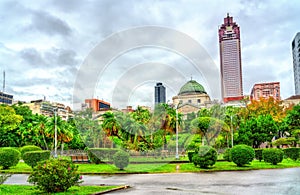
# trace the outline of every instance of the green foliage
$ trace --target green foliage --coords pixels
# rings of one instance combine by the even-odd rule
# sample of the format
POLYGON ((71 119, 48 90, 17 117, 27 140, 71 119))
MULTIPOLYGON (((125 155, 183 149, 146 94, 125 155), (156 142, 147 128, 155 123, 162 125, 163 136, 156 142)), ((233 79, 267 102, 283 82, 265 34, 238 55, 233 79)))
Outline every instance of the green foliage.
POLYGON ((259 161, 263 160, 263 149, 255 149, 255 159, 259 160, 259 161))
POLYGON ((184 145, 185 150, 194 150, 200 147, 201 145, 201 138, 199 134, 193 134, 189 136, 185 142, 184 145))
POLYGON ((33 169, 33 171, 30 175, 28 179, 28 182, 33 184, 37 186, 38 189, 48 193, 57 192, 65 192, 71 187, 80 183, 81 183, 81 176, 77 173, 78 167, 79 166, 74 165, 70 160, 62 159, 50 159, 48 160, 39 162, 33 169))
POLYGON ((229 162, 233 161, 231 159, 231 155, 230 150, 232 149, 228 148, 227 148, 223 154, 223 159, 229 162))
POLYGON ((109 160, 109 161, 113 160, 113 156, 117 151, 118 153, 119 149, 113 148, 92 148, 88 149, 88 154, 89 158, 93 163, 98 164, 104 161, 105 160, 109 160))
POLYGON ((189 162, 194 162, 192 160, 193 156, 195 153, 195 151, 190 151, 189 150, 188 155, 189 162))
POLYGON ((240 167, 244 165, 249 164, 251 163, 255 156, 255 153, 253 148, 249 146, 245 145, 237 145, 233 147, 230 152, 231 154, 231 158, 234 163, 238 166, 240 167))
POLYGON ((288 158, 293 159, 291 160, 296 160, 300 158, 300 148, 286 148, 284 149, 283 149, 285 157, 288 158))
POLYGON ((258 117, 254 117, 242 123, 241 124, 239 131, 238 142, 242 144, 245 144, 250 145, 258 149, 260 145, 265 142, 271 142, 272 138, 276 135, 277 135, 278 126, 276 122, 274 120, 271 115, 259 115, 258 117))
POLYGON ((1 165, 3 169, 8 169, 9 167, 16 166, 18 163, 20 159, 20 152, 18 150, 11 148, 1 148, 0 151, 0 167, 1 165))
POLYGON ((278 165, 276 164, 282 162, 283 158, 283 156, 284 152, 280 149, 274 148, 270 148, 268 149, 264 149, 262 152, 263 158, 265 162, 272 163, 274 165, 278 165))
POLYGON ((199 151, 194 154, 192 160, 195 166, 199 166, 198 165, 202 168, 209 168, 207 167, 212 166, 216 163, 217 159, 217 151, 213 148, 209 146, 201 146, 200 148, 199 146, 199 151))
POLYGON ((229 132, 230 129, 228 125, 223 121, 219 119, 212 117, 199 117, 193 120, 192 119, 191 125, 195 132, 199 134, 204 137, 208 145, 214 144, 213 143, 213 142, 218 136, 221 131, 228 132, 229 132))
POLYGON ((126 167, 128 166, 129 162, 129 154, 127 152, 123 151, 119 151, 113 155, 113 159, 115 166, 119 168, 121 170, 122 170, 126 167))
POLYGON ((23 159, 25 163, 33 168, 33 167, 37 165, 37 163, 41 161, 48 160, 50 157, 50 151, 28 151, 30 152, 27 152, 23 155, 23 159))
POLYGON ((24 146, 20 148, 21 156, 22 160, 23 158, 23 157, 26 152, 35 151, 41 151, 42 149, 40 147, 32 145, 26 145, 28 146, 24 146))

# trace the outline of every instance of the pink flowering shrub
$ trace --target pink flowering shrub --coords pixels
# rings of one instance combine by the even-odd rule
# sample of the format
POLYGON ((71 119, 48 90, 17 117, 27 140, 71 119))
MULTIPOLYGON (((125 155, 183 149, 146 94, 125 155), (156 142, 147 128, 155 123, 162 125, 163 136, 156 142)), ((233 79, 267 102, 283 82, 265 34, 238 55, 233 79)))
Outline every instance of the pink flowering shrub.
POLYGON ((39 162, 33 169, 33 171, 28 178, 28 182, 36 185, 39 190, 46 192, 65 192, 71 187, 75 185, 79 185, 82 181, 81 182, 82 177, 77 172, 78 166, 72 163, 72 161, 65 159, 50 159, 48 160, 39 162))

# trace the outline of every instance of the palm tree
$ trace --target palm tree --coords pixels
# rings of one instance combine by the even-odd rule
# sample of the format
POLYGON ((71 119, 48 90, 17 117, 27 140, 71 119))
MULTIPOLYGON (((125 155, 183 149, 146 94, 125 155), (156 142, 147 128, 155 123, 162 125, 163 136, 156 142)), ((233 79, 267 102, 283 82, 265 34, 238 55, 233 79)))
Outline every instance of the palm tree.
POLYGON ((73 137, 73 133, 71 127, 71 125, 61 119, 61 117, 57 116, 55 124, 55 117, 48 118, 48 120, 46 124, 46 136, 49 137, 53 138, 53 141, 56 141, 54 140, 55 134, 55 126, 56 124, 57 134, 57 141, 61 143, 61 149, 63 152, 63 147, 64 143, 67 143, 71 141, 73 137))
MULTIPOLYGON (((102 127, 104 131, 105 131, 107 136, 116 136, 120 139, 122 140, 122 139, 119 134, 122 132, 118 132, 121 130, 121 126, 120 123, 115 116, 114 113, 110 112, 107 112, 103 114, 103 120, 102 127)), ((112 141, 112 146, 110 147, 113 147, 113 143, 112 141)))

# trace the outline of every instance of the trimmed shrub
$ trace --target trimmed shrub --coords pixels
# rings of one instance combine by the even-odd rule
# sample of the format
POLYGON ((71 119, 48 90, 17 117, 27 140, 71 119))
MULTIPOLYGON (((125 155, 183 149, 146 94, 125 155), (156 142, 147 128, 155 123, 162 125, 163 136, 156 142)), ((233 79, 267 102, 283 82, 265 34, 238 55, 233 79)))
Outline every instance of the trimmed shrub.
POLYGON ((287 148, 283 149, 284 153, 284 156, 287 158, 291 158, 292 160, 296 160, 300 158, 300 148, 296 148, 292 147, 294 148, 287 148))
POLYGON ((57 192, 65 192, 71 187, 75 185, 79 185, 83 181, 79 181, 83 178, 77 173, 78 167, 69 160, 63 159, 48 159, 50 160, 42 161, 38 162, 37 166, 34 167, 32 173, 29 175, 28 182, 34 184, 39 190, 50 193, 57 192))
POLYGON ((121 150, 114 148, 91 148, 89 149, 88 150, 88 154, 89 158, 93 163, 98 164, 106 160, 112 161, 113 159, 113 155, 117 152, 121 150))
POLYGON ((195 151, 190 151, 189 150, 188 155, 189 162, 194 162, 192 160, 193 156, 195 153, 195 151))
POLYGON ((33 168, 35 166, 36 166, 39 161, 41 161, 48 160, 50 157, 50 151, 29 151, 31 152, 27 152, 23 155, 23 159, 25 163, 33 168))
POLYGON ((3 169, 7 169, 12 166, 16 166, 18 163, 20 159, 20 152, 18 150, 11 148, 1 148, 0 151, 0 166, 4 167, 3 168, 3 169))
POLYGON ((209 168, 207 167, 212 166, 216 163, 217 159, 217 151, 213 148, 209 146, 200 146, 198 152, 194 154, 192 159, 195 166, 199 166, 198 165, 202 168, 209 168))
POLYGON ((231 156, 232 161, 239 167, 247 164, 250 164, 253 160, 255 156, 255 153, 253 148, 249 146, 245 145, 236 145, 230 150, 231 156))
POLYGON ((223 154, 223 159, 226 161, 231 162, 232 160, 231 161, 231 156, 230 152, 231 148, 227 148, 223 154))
POLYGON ((129 162, 129 154, 127 152, 123 151, 119 151, 113 155, 113 159, 115 166, 119 168, 121 170, 122 170, 126 167, 128 166, 129 162))
POLYGON ((270 149, 265 149, 262 151, 262 155, 265 162, 272 163, 274 165, 278 165, 276 164, 282 162, 283 158, 283 156, 284 152, 280 149, 274 148, 268 148, 270 149))
POLYGON ((26 145, 28 146, 24 146, 20 148, 21 156, 22 160, 23 158, 23 157, 26 152, 33 151, 41 151, 42 149, 40 147, 32 145, 26 145))
POLYGON ((260 163, 262 159, 263 161, 263 149, 255 149, 255 159, 260 161, 260 163))

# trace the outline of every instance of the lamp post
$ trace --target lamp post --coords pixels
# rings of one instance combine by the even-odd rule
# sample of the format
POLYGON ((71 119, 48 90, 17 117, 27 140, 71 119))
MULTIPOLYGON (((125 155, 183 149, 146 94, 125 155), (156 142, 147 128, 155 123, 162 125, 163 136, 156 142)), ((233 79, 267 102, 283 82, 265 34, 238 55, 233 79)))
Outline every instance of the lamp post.
POLYGON ((178 107, 179 103, 176 108, 176 156, 175 157, 177 161, 179 159, 178 148, 178 107))
POLYGON ((176 107, 176 155, 175 156, 176 160, 179 160, 178 145, 178 111, 179 105, 182 103, 180 102, 179 102, 176 107))
POLYGON ((233 115, 230 115, 231 123, 231 147, 233 147, 233 132, 232 123, 233 115))
POLYGON ((57 108, 53 108, 54 114, 55 119, 54 117, 55 122, 54 124, 55 134, 55 141, 54 154, 54 158, 57 158, 57 108))
POLYGON ((42 110, 51 111, 53 114, 54 112, 54 132, 55 130, 54 135, 54 158, 57 158, 57 114, 58 108, 56 107, 54 107, 50 105, 43 104, 41 108, 42 110))

